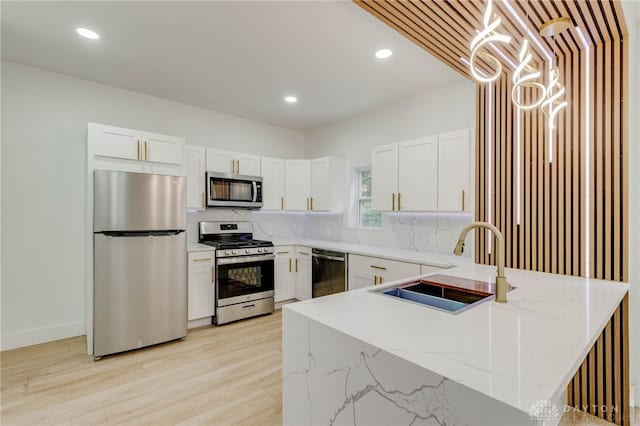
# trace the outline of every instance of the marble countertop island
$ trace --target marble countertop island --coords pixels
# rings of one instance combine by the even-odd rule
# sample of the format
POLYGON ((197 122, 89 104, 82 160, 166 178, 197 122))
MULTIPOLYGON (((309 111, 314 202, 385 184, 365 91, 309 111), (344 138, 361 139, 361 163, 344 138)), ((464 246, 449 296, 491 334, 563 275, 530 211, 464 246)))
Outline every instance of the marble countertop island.
MULTIPOLYGON (((508 293, 508 303, 487 302, 455 315, 373 293, 371 288, 347 292, 287 305, 283 309, 283 416, 285 424, 533 424, 529 411, 541 401, 563 404, 567 385, 627 292, 628 284, 519 270, 507 269, 506 275, 509 282, 517 288, 508 293)), ((440 272, 447 275, 484 281, 495 281, 496 268, 491 266, 466 264, 440 272)), ((375 288, 388 287, 401 283, 397 282, 375 288)))

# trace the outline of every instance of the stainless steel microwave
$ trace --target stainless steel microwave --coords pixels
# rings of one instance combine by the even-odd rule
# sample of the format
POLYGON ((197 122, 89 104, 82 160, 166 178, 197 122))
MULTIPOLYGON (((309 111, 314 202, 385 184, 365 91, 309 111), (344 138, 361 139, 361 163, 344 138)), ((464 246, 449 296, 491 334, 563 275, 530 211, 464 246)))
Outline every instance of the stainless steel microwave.
POLYGON ((206 176, 207 196, 207 207, 214 207, 237 208, 258 209, 262 207, 262 177, 256 176, 245 176, 241 175, 207 172, 206 176))

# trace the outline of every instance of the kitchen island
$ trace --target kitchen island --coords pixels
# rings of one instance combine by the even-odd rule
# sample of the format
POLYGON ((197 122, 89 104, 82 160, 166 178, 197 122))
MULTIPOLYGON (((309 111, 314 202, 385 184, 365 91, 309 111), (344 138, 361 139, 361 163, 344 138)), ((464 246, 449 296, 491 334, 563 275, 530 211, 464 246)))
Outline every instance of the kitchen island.
MULTIPOLYGON (((311 424, 413 425, 442 424, 517 425, 538 423, 529 415, 532 411, 548 424, 559 421, 550 417, 563 411, 567 385, 627 292, 627 284, 518 270, 507 269, 507 280, 517 288, 508 293, 508 303, 485 302, 457 315, 392 298, 364 289, 283 306, 283 424, 288 425, 311 424)), ((447 275, 483 281, 495 281, 495 267, 479 265, 464 265, 440 272, 447 275)), ((390 288, 401 282, 382 285, 390 288)))

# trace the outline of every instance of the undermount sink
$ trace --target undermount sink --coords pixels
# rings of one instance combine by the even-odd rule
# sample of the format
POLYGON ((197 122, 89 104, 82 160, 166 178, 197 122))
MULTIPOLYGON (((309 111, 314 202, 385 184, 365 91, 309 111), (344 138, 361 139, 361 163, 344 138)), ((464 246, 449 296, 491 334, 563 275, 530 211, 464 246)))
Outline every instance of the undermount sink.
POLYGON ((490 283, 443 275, 434 275, 418 281, 414 281, 387 288, 372 290, 374 293, 414 303, 455 314, 462 312, 486 301, 492 300, 496 297, 493 291, 494 284, 490 283))

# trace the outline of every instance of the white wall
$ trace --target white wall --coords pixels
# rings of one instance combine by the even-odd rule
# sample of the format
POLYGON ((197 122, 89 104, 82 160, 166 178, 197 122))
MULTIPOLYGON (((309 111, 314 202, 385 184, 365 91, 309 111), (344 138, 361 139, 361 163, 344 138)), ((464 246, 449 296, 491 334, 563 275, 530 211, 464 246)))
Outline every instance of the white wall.
POLYGON ((84 246, 86 135, 88 122, 96 122, 185 137, 190 144, 300 159, 304 154, 303 134, 296 132, 100 84, 19 64, 2 61, 2 218, 2 349, 84 334, 84 246))
POLYGON ((640 115, 640 85, 637 77, 640 73, 640 2, 627 0, 623 2, 624 13, 629 29, 628 45, 630 62, 629 67, 629 117, 630 121, 629 138, 629 191, 630 245, 629 249, 630 285, 630 344, 631 382, 635 392, 635 405, 640 408, 640 261, 640 211, 640 150, 640 124, 637 119, 640 115))
POLYGON ((355 165, 369 165, 370 161, 371 148, 378 145, 406 140, 475 126, 475 86, 472 82, 465 80, 458 83, 435 90, 422 93, 414 97, 349 118, 305 133, 306 154, 311 158, 329 155, 345 158, 355 165))
MULTIPOLYGON (((476 87, 472 82, 464 80, 450 86, 427 92, 391 105, 385 106, 333 124, 305 133, 306 153, 308 157, 333 156, 345 158, 350 169, 371 164, 371 147, 475 126, 476 87)), ((419 251, 451 254, 461 229, 472 221, 472 214, 406 214, 383 213, 383 228, 375 230, 351 227, 349 213, 343 215, 308 215, 305 224, 305 237, 310 238, 347 241, 360 244, 381 245, 419 251)), ((466 247, 474 247, 470 240, 466 247)), ((469 249, 465 254, 472 255, 469 249)))

